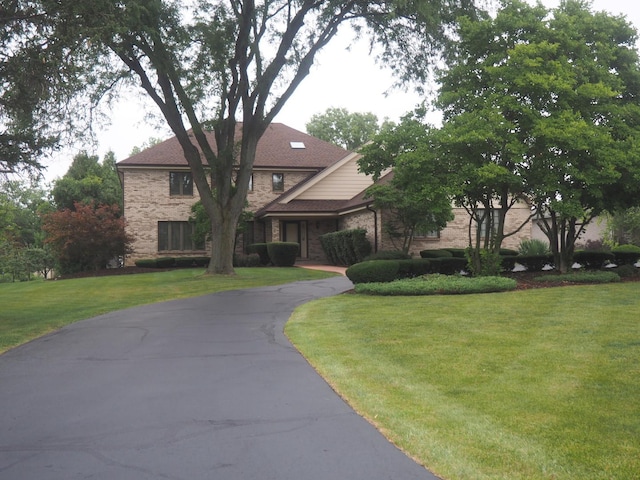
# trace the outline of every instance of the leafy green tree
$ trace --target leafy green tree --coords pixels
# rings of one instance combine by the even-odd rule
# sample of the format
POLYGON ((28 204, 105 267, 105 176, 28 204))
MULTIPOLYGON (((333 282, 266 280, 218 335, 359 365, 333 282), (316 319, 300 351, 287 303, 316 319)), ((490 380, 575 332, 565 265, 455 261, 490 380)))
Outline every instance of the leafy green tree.
POLYGON ((359 161, 359 168, 364 173, 371 174, 377 182, 367 189, 367 195, 373 198, 375 208, 384 210, 389 219, 383 226, 387 234, 401 242, 401 250, 407 253, 418 230, 423 231, 440 231, 453 219, 452 204, 451 173, 438 155, 431 129, 412 116, 406 116, 399 125, 388 123, 380 134, 374 137, 373 141, 361 149, 362 157, 359 161), (388 169, 392 169, 391 173, 383 176, 388 169))
POLYGON ((44 169, 39 158, 44 154, 53 151, 70 125, 82 124, 86 119, 84 106, 89 106, 90 102, 73 100, 77 93, 93 82, 80 70, 77 61, 72 61, 79 39, 75 40, 63 29, 58 17, 44 14, 46 2, 35 2, 24 0, 3 1, 0 10, 0 174, 9 174, 25 171, 34 173, 44 169), (73 109, 73 115, 68 114, 73 109))
POLYGON ((616 212, 608 217, 607 226, 611 233, 613 243, 618 245, 627 244, 632 244, 640 246, 640 207, 636 206, 628 209, 616 212))
POLYGON ((306 130, 310 135, 342 147, 348 150, 354 151, 373 138, 379 129, 378 120, 377 116, 372 113, 350 113, 347 109, 341 108, 329 108, 322 114, 313 115, 306 125, 306 130))
POLYGON ((36 181, 26 182, 12 180, 0 183, 0 241, 5 240, 22 247, 34 246, 41 247, 43 239, 40 216, 43 213, 52 209, 47 193, 36 181))
POLYGON ((100 164, 98 156, 89 155, 84 151, 75 156, 73 161, 66 174, 61 178, 55 181, 52 191, 52 196, 57 209, 73 209, 76 203, 100 205, 118 205, 122 210, 122 188, 117 173, 114 152, 107 153, 100 164))
MULTIPOLYGON (((640 156, 636 140, 640 132, 640 71, 635 46, 636 32, 623 18, 591 12, 589 3, 576 0, 563 1, 558 9, 549 11, 540 4, 533 6, 520 0, 505 1, 495 17, 486 16, 479 21, 463 20, 458 31, 459 41, 447 51, 447 68, 440 76, 442 86, 438 102, 444 112, 444 145, 453 159, 469 169, 464 175, 468 180, 467 204, 480 203, 485 213, 495 200, 502 216, 511 199, 526 197, 535 208, 554 255, 556 268, 564 272, 570 267, 576 241, 590 221, 607 209, 614 209, 639 196, 640 156)), ((494 224, 494 249, 500 244, 500 220, 494 224)))
POLYGON ((122 79, 140 87, 154 102, 178 140, 189 165, 205 211, 211 220, 212 256, 209 273, 233 273, 232 258, 236 227, 244 206, 258 140, 309 72, 318 52, 332 40, 342 25, 348 24, 386 46, 381 59, 395 69, 398 79, 423 78, 434 53, 449 40, 449 27, 463 11, 472 11, 473 0, 400 0, 378 1, 350 0, 260 0, 202 0, 184 3, 159 0, 134 0, 124 3, 119 0, 43 0, 15 2, 24 9, 26 5, 52 22, 50 29, 34 30, 35 20, 25 27, 73 46, 67 52, 81 79, 97 96, 122 79), (210 143, 205 130, 214 131, 215 144, 210 143), (212 192, 208 181, 212 176, 217 189, 212 192))

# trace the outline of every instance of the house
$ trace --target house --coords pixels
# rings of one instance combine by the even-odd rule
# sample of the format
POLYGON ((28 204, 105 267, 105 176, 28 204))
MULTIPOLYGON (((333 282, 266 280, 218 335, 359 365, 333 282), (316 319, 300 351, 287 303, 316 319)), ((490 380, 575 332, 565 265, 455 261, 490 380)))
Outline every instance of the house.
MULTIPOLYGON (((279 123, 269 125, 258 145, 248 197, 249 210, 254 212, 254 218, 238 242, 238 251, 253 243, 284 241, 300 243, 300 259, 318 262, 326 261, 319 239, 322 234, 346 229, 365 228, 375 251, 395 249, 390 240, 383 232, 385 213, 372 209, 372 199, 366 198, 364 192, 373 182, 372 178, 359 172, 357 162, 359 155, 318 139, 279 123)), ((171 138, 117 163, 124 194, 124 211, 128 232, 134 237, 133 252, 125 263, 131 266, 137 259, 163 256, 195 256, 209 254, 204 245, 196 245, 192 238, 192 224, 188 222, 192 205, 199 200, 177 138, 171 138)), ((463 210, 456 210, 454 219, 442 232, 425 232, 414 240, 412 251, 415 255, 424 248, 465 247, 468 242, 468 214, 463 210)), ((527 205, 512 210, 507 217, 508 224, 517 224, 530 213, 527 205)), ((530 238, 530 230, 524 229, 519 236, 509 238, 505 246, 517 247, 521 238, 530 238)))

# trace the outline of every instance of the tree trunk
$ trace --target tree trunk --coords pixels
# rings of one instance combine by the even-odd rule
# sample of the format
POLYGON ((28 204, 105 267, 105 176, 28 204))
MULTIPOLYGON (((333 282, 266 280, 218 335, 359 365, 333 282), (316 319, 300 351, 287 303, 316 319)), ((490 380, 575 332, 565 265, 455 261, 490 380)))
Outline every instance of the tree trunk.
POLYGON ((235 231, 236 231, 236 222, 229 220, 220 222, 212 222, 211 243, 211 259, 207 269, 207 274, 216 274, 231 275, 235 274, 233 263, 235 231))

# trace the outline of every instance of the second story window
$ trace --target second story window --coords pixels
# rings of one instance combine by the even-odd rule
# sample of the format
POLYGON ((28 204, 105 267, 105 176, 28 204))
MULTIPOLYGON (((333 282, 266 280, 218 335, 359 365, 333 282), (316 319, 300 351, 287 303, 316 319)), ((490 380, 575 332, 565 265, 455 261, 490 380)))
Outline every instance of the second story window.
POLYGON ((169 176, 170 186, 170 196, 193 196, 193 183, 192 174, 189 172, 170 172, 169 176))
POLYGON ((272 176, 272 190, 275 191, 284 191, 284 173, 273 173, 272 176))

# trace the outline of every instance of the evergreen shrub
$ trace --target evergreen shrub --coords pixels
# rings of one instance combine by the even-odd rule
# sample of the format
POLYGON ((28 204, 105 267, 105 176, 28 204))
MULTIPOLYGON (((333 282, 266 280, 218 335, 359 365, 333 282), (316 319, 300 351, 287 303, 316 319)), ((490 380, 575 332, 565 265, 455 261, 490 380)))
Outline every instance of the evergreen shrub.
POLYGON ((299 250, 299 244, 294 242, 272 242, 267 244, 267 250, 272 263, 277 267, 292 267, 295 263, 299 250))
POLYGON ((443 250, 445 250, 449 251, 452 255, 453 257, 458 258, 465 258, 466 260, 466 249, 464 248, 447 248, 443 250))
POLYGON ((455 257, 448 257, 434 258, 430 260, 432 266, 431 273, 439 273, 445 275, 454 275, 466 270, 468 265, 467 258, 455 257))
POLYGON ((614 258, 613 262, 618 266, 627 265, 632 265, 632 266, 640 260, 640 247, 630 244, 625 245, 621 245, 613 248, 612 251, 614 258))
POLYGON ((608 263, 614 261, 614 254, 607 251, 599 251, 586 250, 574 252, 573 260, 581 265, 586 269, 599 269, 604 267, 608 263))
POLYGON ((353 229, 351 230, 343 230, 322 235, 320 238, 321 245, 328 260, 335 265, 352 265, 362 261, 372 252, 371 244, 367 238, 365 229, 353 229))
POLYGON ((234 267, 259 267, 263 264, 260 257, 257 253, 253 253, 247 255, 235 254, 233 258, 233 263, 234 267))
POLYGON ((265 266, 269 264, 270 260, 268 250, 267 243, 255 243, 247 246, 247 254, 256 254, 259 256, 261 265, 265 266))
POLYGON ((453 257, 453 255, 450 251, 442 249, 428 249, 420 251, 420 254, 421 258, 436 258, 449 257, 453 257))
POLYGON ((522 265, 529 271, 542 271, 545 266, 549 264, 553 264, 553 259, 551 255, 520 255, 516 257, 516 262, 522 265))
POLYGON ((398 278, 400 267, 399 260, 372 260, 358 263, 351 266, 346 270, 346 275, 353 284, 376 282, 390 282, 398 278))
POLYGON ((363 261, 378 260, 402 260, 411 259, 410 255, 404 252, 397 250, 391 250, 387 251, 379 251, 375 253, 369 255, 363 259, 363 261))

